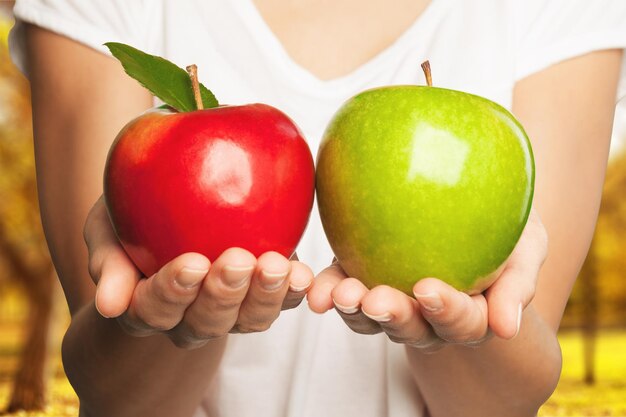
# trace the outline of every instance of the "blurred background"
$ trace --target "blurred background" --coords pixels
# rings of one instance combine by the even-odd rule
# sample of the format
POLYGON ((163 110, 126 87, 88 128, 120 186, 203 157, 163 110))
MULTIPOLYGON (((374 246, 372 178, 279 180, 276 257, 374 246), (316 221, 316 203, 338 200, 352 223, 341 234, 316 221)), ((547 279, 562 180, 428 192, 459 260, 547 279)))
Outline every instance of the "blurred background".
MULTIPOLYGON (((10 2, 0 0, 0 416, 78 416, 78 401, 64 374, 60 358, 60 342, 70 319, 46 249, 38 212, 33 155, 29 84, 11 64, 7 48, 7 36, 13 22, 10 12, 10 2), (27 412, 23 408, 35 409, 27 412)), ((562 377, 556 392, 540 411, 540 416, 626 416, 626 253, 626 113, 626 98, 618 104, 610 160, 596 236, 567 308, 560 333, 564 362, 562 377)))

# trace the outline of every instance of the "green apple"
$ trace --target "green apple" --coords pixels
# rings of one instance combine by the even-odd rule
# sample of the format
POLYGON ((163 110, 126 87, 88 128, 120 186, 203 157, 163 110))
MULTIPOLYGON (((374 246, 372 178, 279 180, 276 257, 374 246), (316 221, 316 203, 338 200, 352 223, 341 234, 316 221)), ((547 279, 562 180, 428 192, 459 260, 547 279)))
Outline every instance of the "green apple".
POLYGON ((436 277, 467 293, 479 293, 491 284, 518 241, 530 212, 534 189, 534 162, 530 142, 522 126, 509 111, 494 102, 472 94, 428 86, 390 86, 365 91, 347 101, 335 115, 326 130, 317 157, 317 193, 320 215, 326 235, 338 261, 348 275, 360 279, 369 287, 386 284, 412 295, 412 286, 423 277, 436 277))

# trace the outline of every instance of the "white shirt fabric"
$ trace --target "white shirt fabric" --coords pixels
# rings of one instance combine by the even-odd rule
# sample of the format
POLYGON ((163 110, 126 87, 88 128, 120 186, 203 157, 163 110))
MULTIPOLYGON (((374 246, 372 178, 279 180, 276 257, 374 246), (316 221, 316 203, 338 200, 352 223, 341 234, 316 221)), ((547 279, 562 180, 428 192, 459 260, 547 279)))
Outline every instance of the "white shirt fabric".
MULTIPOLYGON (((626 0, 435 0, 395 43, 348 75, 323 81, 292 60, 250 0, 221 1, 217 0, 119 0, 97 1, 71 0, 18 0, 14 11, 18 21, 9 41, 16 64, 22 65, 23 22, 29 22, 59 33, 106 54, 103 42, 118 41, 167 58, 182 66, 197 63, 201 81, 215 93, 221 103, 239 104, 263 101, 284 111, 301 127, 315 156, 326 123, 345 100, 363 90, 384 84, 425 84, 419 64, 429 58, 435 85, 482 95, 510 109, 515 81, 567 59, 596 50, 626 47, 626 0)), ((364 336, 351 332, 335 312, 315 316, 306 306, 283 313, 267 333, 229 336, 227 350, 218 373, 195 417, 382 417, 425 416, 425 404, 409 372, 403 347, 389 341, 384 335, 364 336)), ((310 223, 297 250, 300 258, 318 272, 332 259, 315 206, 310 223)))

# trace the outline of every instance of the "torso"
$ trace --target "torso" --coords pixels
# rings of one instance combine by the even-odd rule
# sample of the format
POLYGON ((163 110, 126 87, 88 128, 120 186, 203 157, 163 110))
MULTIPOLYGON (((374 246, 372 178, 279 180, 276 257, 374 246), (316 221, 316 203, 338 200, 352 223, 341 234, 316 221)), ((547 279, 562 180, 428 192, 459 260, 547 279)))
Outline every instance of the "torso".
MULTIPOLYGON (((225 104, 261 102, 275 106, 290 116, 302 130, 315 157, 324 129, 335 111, 350 97, 366 89, 385 85, 424 84, 420 63, 429 58, 433 67, 433 79, 437 86, 470 91, 510 106, 513 84, 513 60, 508 15, 510 2, 483 0, 469 3, 458 0, 374 0, 360 1, 300 0, 296 1, 264 0, 239 0, 231 2, 200 0, 163 3, 164 30, 155 35, 153 52, 167 57, 181 66, 198 63, 200 80, 225 104)), ((404 347, 391 342, 383 335, 363 336, 350 331, 335 312, 316 316, 304 303, 299 308, 282 313, 269 330, 262 333, 230 336, 222 364, 198 412, 197 417, 248 416, 269 416, 304 417, 323 416, 395 417, 424 415, 424 401, 407 365, 404 347)), ((333 252, 326 241, 318 213, 314 206, 307 229, 297 249, 299 258, 317 272, 331 263, 333 252)))

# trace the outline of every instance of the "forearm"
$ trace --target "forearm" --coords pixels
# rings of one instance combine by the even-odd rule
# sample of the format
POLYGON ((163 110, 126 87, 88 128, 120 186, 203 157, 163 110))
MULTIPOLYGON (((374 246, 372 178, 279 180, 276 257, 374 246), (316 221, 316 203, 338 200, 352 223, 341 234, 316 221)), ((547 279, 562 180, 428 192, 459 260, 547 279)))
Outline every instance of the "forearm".
POLYGON ((476 416, 485 417, 495 416, 522 417, 530 417, 536 415, 537 410, 552 393, 557 384, 561 368, 561 357, 560 348, 554 332, 530 305, 525 311, 519 335, 510 341, 494 338, 476 348, 450 345, 433 354, 426 354, 407 346, 407 354, 417 384, 424 397, 432 417, 476 416))
POLYGON ((177 348, 166 337, 162 335, 138 338, 127 335, 114 319, 103 319, 92 304, 85 306, 75 315, 63 341, 63 363, 69 379, 81 400, 81 415, 90 417, 107 416, 119 417, 149 415, 154 417, 165 416, 191 416, 217 369, 225 346, 226 338, 217 339, 198 349, 189 351, 177 348))

